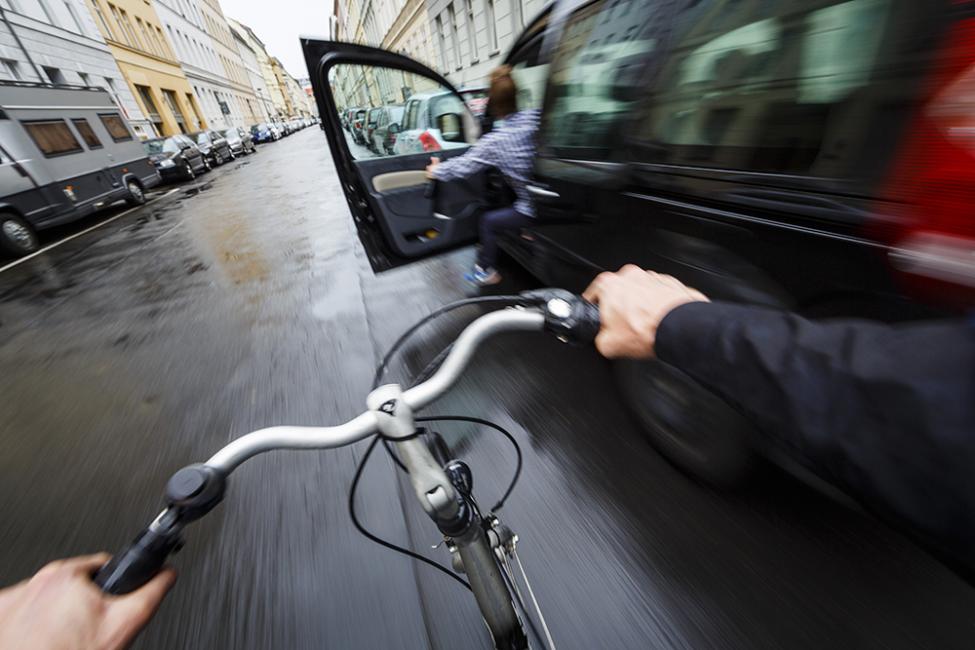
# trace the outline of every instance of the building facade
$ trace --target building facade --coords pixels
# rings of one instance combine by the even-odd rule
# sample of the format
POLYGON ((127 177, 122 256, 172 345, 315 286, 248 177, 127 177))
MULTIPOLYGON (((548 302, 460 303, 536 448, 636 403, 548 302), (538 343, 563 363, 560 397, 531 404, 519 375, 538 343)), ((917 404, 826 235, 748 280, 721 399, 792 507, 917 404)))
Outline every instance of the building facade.
POLYGON ((206 123, 193 96, 193 91, 163 31, 163 25, 153 6, 144 0, 87 0, 90 10, 122 74, 144 115, 148 118, 153 137, 194 131, 204 127, 206 123))
POLYGON ((111 93, 124 116, 128 119, 135 132, 142 138, 150 137, 154 134, 152 126, 136 101, 114 58, 84 0, 68 0, 58 3, 41 0, 0 0, 0 79, 73 84, 102 87, 111 93))
POLYGON ((228 22, 248 78, 255 95, 257 104, 255 112, 256 122, 263 122, 271 119, 274 114, 273 104, 263 76, 257 52, 253 49, 245 35, 237 24, 233 20, 228 18, 228 22))
POLYGON ((525 27, 545 6, 545 0, 425 0, 437 61, 434 67, 443 73, 458 87, 486 85, 486 78, 491 69, 500 63, 504 55, 525 27))
POLYGON ((230 24, 238 30, 257 57, 260 73, 264 80, 265 87, 267 90, 271 106, 271 118, 276 119, 282 119, 288 116, 288 108, 282 88, 275 70, 274 64, 263 43, 256 35, 251 28, 233 19, 229 19, 230 24))
POLYGON ((216 58, 217 69, 222 70, 222 78, 228 82, 228 86, 219 91, 212 89, 203 92, 208 96, 206 100, 215 111, 213 123, 226 128, 233 126, 249 126, 257 121, 258 101, 248 77, 228 23, 217 0, 199 0, 198 6, 216 58))
MULTIPOLYGON (((164 31, 186 77, 192 87, 197 106, 208 126, 215 128, 225 128, 229 126, 216 98, 228 99, 233 96, 233 85, 218 57, 216 47, 207 31, 199 0, 153 0, 154 6, 164 26, 164 31)), ((236 110, 238 120, 242 120, 239 107, 235 101, 228 106, 232 111, 236 110)))

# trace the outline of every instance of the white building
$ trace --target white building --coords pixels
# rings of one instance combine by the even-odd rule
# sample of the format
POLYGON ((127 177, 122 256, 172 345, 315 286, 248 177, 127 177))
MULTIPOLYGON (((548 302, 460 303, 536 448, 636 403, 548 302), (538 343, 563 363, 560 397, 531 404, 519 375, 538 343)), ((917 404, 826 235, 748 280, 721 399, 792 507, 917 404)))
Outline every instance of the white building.
MULTIPOLYGON (((212 122, 216 125, 235 126, 248 126, 260 121, 257 98, 252 87, 228 23, 217 0, 201 0, 198 4, 204 23, 206 31, 210 36, 212 47, 219 65, 229 83, 229 87, 219 93, 213 93, 211 98, 217 104, 222 115, 212 122)), ((183 0, 195 2, 197 0, 183 0)))
POLYGON ((504 55, 525 27, 545 7, 545 0, 425 0, 437 53, 436 69, 442 72, 458 87, 486 85, 487 75, 492 68, 500 64, 504 55))
POLYGON ((103 87, 113 95, 121 111, 128 119, 139 137, 152 137, 152 127, 141 111, 83 0, 0 0, 0 79, 85 85, 103 87))
POLYGON ((245 118, 245 109, 238 100, 239 93, 235 80, 231 79, 223 62, 223 54, 218 45, 208 32, 210 28, 210 17, 206 14, 202 3, 197 0, 153 0, 155 9, 165 27, 166 35, 193 90, 207 124, 212 128, 221 129, 252 123, 245 118))
POLYGON ((228 18, 228 22, 251 86, 256 96, 257 103, 256 112, 259 119, 254 121, 259 122, 271 120, 275 113, 273 102, 263 76, 259 59, 259 53, 253 49, 246 34, 233 20, 228 18))

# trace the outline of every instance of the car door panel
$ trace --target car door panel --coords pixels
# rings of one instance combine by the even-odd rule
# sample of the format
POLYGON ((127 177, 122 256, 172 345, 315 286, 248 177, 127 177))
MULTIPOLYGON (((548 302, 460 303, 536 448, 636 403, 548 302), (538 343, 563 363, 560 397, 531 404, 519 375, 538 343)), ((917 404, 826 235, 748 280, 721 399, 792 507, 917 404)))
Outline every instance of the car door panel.
MULTIPOLYGON (((465 106, 455 88, 443 77, 425 66, 404 56, 366 46, 302 38, 302 44, 323 126, 353 219, 373 270, 380 272, 476 241, 478 213, 486 206, 486 171, 463 180, 439 183, 434 196, 428 196, 424 170, 433 154, 444 160, 463 153, 476 134, 474 118, 467 113, 460 116, 466 142, 450 142, 437 151, 424 151, 424 146, 416 147, 421 153, 384 156, 383 149, 370 153, 354 144, 355 136, 344 129, 339 118, 340 100, 344 106, 356 105, 361 112, 364 102, 391 104, 413 107, 419 97, 429 96, 430 86, 458 96, 460 107, 465 106), (374 88, 383 88, 383 96, 377 99, 374 88), (363 83, 348 92, 349 85, 358 83, 360 76, 363 83)), ((401 148, 408 136, 404 132, 397 141, 397 150, 401 148)))

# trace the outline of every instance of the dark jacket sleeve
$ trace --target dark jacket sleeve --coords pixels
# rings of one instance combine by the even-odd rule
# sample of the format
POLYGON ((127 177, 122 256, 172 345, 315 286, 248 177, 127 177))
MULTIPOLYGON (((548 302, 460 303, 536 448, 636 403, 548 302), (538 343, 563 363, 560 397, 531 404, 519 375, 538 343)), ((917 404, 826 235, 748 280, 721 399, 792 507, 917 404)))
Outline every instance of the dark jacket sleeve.
POLYGON ((765 435, 778 439, 796 458, 880 514, 905 522, 944 550, 975 567, 975 357, 975 326, 962 320, 893 325, 853 320, 811 321, 786 312, 724 303, 692 303, 676 309, 661 322, 656 341, 657 358, 686 372, 743 411, 765 435))

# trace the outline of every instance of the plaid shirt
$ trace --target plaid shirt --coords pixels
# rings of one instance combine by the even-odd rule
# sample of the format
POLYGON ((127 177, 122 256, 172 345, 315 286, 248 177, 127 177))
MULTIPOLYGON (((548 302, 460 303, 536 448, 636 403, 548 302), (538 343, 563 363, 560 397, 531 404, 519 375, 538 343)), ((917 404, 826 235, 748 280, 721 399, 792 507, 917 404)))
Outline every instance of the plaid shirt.
POLYGON ((540 111, 536 109, 519 111, 505 119, 504 124, 484 136, 464 154, 443 162, 436 167, 433 174, 437 180, 444 181, 467 177, 490 167, 497 168, 516 195, 513 207, 518 212, 531 217, 535 216, 534 207, 526 186, 530 178, 535 154, 534 136, 539 123, 540 111))

